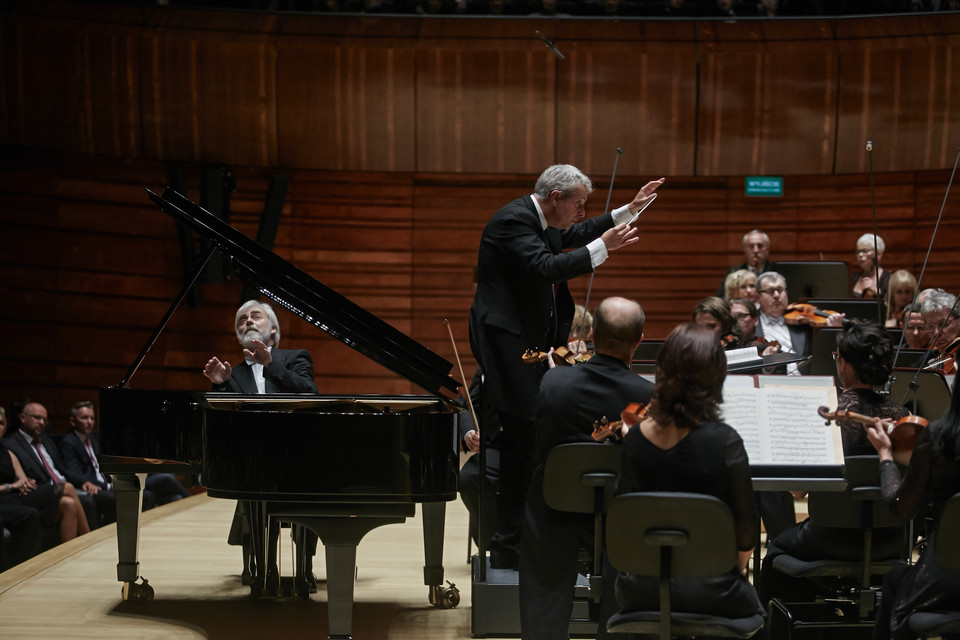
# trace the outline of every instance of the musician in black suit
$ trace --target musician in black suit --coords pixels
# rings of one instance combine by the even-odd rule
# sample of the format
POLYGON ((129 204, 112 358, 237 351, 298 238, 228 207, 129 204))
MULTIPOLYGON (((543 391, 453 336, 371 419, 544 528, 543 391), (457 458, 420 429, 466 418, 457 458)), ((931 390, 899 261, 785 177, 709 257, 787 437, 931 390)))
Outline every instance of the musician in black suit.
POLYGON ((575 442, 592 442, 593 423, 605 417, 616 421, 629 403, 647 403, 653 394, 653 385, 630 370, 630 359, 643 337, 644 315, 639 303, 616 297, 603 300, 597 307, 594 322, 595 354, 586 362, 572 366, 558 366, 545 374, 536 403, 535 423, 537 434, 537 467, 531 481, 524 512, 521 542, 519 586, 522 637, 526 640, 566 638, 572 609, 577 570, 577 554, 583 538, 591 535, 594 515, 554 511, 545 503, 543 495, 543 465, 551 448, 561 444, 575 442))
POLYGON ((522 506, 533 465, 533 407, 546 364, 525 364, 520 358, 526 349, 547 349, 567 343, 574 306, 565 281, 589 273, 607 259, 608 252, 637 241, 637 230, 627 224, 652 197, 664 179, 649 182, 629 204, 611 213, 584 220, 586 200, 594 188, 589 178, 572 165, 554 165, 545 170, 537 181, 534 193, 510 202, 494 215, 483 230, 478 253, 477 287, 469 318, 471 350, 485 374, 485 398, 498 413, 501 426, 501 471, 497 529, 491 545, 491 563, 495 566, 516 568, 522 506))
POLYGON ((729 268, 726 272, 717 292, 717 297, 725 297, 725 291, 726 277, 737 270, 748 270, 756 275, 773 270, 773 264, 768 260, 770 244, 769 236, 757 228, 746 233, 742 239, 742 246, 744 254, 745 262, 729 268))
MULTIPOLYGON (((71 495, 75 488, 66 476, 64 463, 54 439, 44 431, 47 424, 48 416, 46 409, 41 403, 31 401, 24 404, 19 416, 20 428, 8 434, 3 441, 4 446, 16 455, 26 476, 36 481, 37 485, 64 485, 64 491, 71 495)), ((88 531, 97 527, 99 520, 97 504, 93 496, 77 491, 77 497, 84 510, 89 529, 82 527, 88 531)), ((63 491, 58 492, 63 496, 63 491)))
MULTIPOLYGON (((318 393, 313 374, 312 358, 307 350, 283 350, 276 348, 280 341, 281 334, 278 318, 270 304, 250 299, 242 305, 236 313, 234 325, 238 341, 243 348, 244 362, 234 367, 227 361, 214 356, 206 363, 203 373, 211 381, 214 391, 220 391, 249 394, 292 393, 318 393)), ((276 570, 276 541, 279 535, 279 524, 272 523, 270 529, 266 579, 268 592, 275 590, 279 576, 276 570)), ((253 506, 243 501, 238 504, 228 541, 232 544, 241 544, 244 528, 249 526, 245 511, 253 506)), ((308 531, 306 545, 308 570, 306 577, 313 592, 317 586, 310 563, 316 548, 316 535, 308 531)), ((245 562, 243 581, 247 580, 247 566, 245 562)))

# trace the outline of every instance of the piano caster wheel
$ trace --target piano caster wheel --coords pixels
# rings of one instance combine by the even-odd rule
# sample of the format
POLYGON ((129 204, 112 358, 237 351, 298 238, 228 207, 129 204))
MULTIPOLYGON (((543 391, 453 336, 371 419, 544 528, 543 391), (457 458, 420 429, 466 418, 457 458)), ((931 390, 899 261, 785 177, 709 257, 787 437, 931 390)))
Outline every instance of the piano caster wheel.
POLYGON ((434 585, 430 587, 429 600, 436 608, 447 609, 455 608, 460 602, 460 592, 454 583, 446 581, 449 587, 445 587, 442 585, 434 585))
POLYGON ((129 601, 142 602, 149 601, 154 599, 154 589, 149 585, 147 580, 141 577, 142 583, 130 582, 124 582, 121 592, 123 601, 129 601))

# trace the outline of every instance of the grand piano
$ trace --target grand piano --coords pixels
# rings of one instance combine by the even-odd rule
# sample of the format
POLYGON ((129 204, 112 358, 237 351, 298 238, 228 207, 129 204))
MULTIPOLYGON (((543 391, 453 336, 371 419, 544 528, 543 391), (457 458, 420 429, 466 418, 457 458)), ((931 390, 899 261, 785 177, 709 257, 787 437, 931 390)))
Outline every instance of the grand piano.
POLYGON ((330 638, 351 638, 356 546, 364 535, 377 526, 405 521, 421 503, 425 551, 424 580, 432 604, 449 608, 459 603, 459 591, 443 585, 442 551, 445 503, 456 498, 459 456, 457 422, 462 412, 459 383, 449 376, 451 363, 280 258, 169 187, 161 197, 147 189, 149 197, 165 212, 211 242, 204 263, 218 250, 229 256, 238 275, 272 301, 428 391, 429 395, 352 395, 348 397, 304 394, 260 395, 131 389, 128 384, 164 327, 201 272, 203 264, 187 283, 119 385, 99 390, 102 468, 113 476, 117 496, 118 574, 124 600, 149 600, 154 590, 140 574, 138 555, 142 489, 147 472, 197 473, 209 496, 247 501, 251 508, 251 534, 257 570, 250 591, 255 598, 264 590, 267 527, 270 520, 303 526, 317 533, 325 548, 330 638))

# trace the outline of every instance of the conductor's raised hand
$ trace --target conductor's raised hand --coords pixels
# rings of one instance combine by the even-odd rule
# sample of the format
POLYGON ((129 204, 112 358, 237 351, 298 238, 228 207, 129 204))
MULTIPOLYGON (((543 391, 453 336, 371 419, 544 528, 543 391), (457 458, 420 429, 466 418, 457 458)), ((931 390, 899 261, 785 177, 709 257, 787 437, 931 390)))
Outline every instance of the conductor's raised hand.
POLYGON ((206 364, 203 373, 213 384, 222 384, 231 378, 232 371, 232 366, 226 361, 221 362, 217 357, 212 357, 206 364))
POLYGON ((641 188, 633 200, 627 205, 631 213, 636 213, 642 209, 653 197, 658 187, 664 183, 665 177, 649 182, 641 188))
POLYGON ((637 242, 639 239, 636 228, 623 223, 616 226, 608 230, 602 234, 601 239, 604 243, 608 252, 613 251, 621 247, 637 242))

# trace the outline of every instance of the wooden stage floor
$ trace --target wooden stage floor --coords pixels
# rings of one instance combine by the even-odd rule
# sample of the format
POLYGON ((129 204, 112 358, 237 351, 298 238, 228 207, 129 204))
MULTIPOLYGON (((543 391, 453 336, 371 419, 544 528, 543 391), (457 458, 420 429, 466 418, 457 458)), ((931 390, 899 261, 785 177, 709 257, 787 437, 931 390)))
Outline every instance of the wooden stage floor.
MULTIPOLYGON (((141 571, 156 591, 155 601, 147 603, 123 603, 116 577, 117 554, 115 528, 113 524, 53 549, 0 575, 0 636, 5 640, 55 638, 59 640, 88 639, 158 640, 208 638, 216 640, 270 639, 284 637, 327 638, 327 618, 324 585, 308 601, 297 598, 250 600, 248 588, 240 585, 241 556, 239 548, 227 545, 226 540, 235 502, 199 495, 146 512, 141 529, 140 555, 141 571)), ((445 578, 460 587, 462 601, 455 610, 436 609, 428 603, 427 589, 422 583, 423 547, 419 514, 403 524, 379 527, 365 537, 358 548, 353 631, 356 639, 446 640, 452 638, 470 638, 470 583, 466 552, 467 513, 461 502, 448 502, 444 556, 445 578)), ((281 551, 284 557, 283 575, 291 574, 289 537, 284 536, 281 551)), ((318 552, 315 571, 321 579, 325 578, 322 552, 318 552)))

